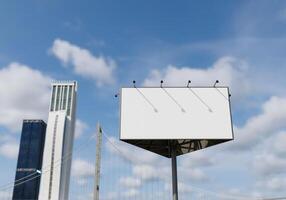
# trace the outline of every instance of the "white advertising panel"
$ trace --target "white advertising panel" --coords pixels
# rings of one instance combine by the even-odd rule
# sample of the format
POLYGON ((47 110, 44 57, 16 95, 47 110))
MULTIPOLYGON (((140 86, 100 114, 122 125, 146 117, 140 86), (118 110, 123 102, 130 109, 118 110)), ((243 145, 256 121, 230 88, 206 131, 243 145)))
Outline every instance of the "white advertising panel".
POLYGON ((214 140, 218 139, 227 140, 233 139, 230 104, 229 99, 229 92, 227 87, 192 87, 170 88, 161 87, 157 88, 122 88, 121 92, 120 129, 120 140, 155 140, 196 139, 200 140, 205 139, 214 140))

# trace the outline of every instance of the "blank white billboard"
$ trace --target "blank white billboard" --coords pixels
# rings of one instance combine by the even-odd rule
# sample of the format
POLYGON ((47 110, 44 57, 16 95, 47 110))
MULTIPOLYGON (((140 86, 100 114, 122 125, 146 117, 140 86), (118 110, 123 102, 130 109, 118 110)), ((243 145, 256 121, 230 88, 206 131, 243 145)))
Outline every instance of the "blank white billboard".
POLYGON ((229 140, 233 139, 230 104, 229 99, 229 91, 227 87, 200 87, 160 88, 122 88, 121 92, 120 129, 120 140, 163 140, 196 139, 201 140, 205 139, 214 140, 229 140))

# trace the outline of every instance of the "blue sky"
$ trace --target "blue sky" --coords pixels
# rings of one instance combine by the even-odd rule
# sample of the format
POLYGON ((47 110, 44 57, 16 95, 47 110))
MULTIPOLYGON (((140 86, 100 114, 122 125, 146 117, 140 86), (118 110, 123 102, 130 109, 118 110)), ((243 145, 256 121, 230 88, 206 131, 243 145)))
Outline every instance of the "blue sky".
MULTIPOLYGON (((75 147, 87 141, 94 131, 96 122, 100 121, 110 137, 118 138, 118 100, 113 97, 121 86, 130 86, 133 79, 137 80, 138 85, 159 85, 159 80, 164 79, 167 85, 184 85, 190 78, 196 85, 211 85, 218 78, 222 84, 231 86, 234 125, 236 138, 234 142, 197 153, 187 155, 179 158, 182 173, 189 168, 190 173, 187 180, 180 179, 186 189, 181 193, 188 194, 188 188, 193 185, 212 191, 224 190, 233 195, 247 195, 276 196, 285 195, 286 163, 285 151, 286 147, 281 141, 285 141, 286 99, 285 92, 286 56, 286 4, 283 0, 267 1, 229 1, 225 0, 215 1, 132 1, 100 1, 32 0, 30 1, 10 1, 2 2, 0 8, 0 133, 0 185, 11 182, 14 177, 21 126, 21 119, 38 117, 46 120, 49 97, 49 81, 54 80, 78 80, 79 90, 77 114, 78 120, 78 136, 75 140, 75 147), (194 166, 189 164, 196 161, 200 164, 194 166)), ((80 168, 86 164, 92 169, 94 145, 79 153, 75 152, 74 158, 80 168)), ((146 166, 153 170, 157 166, 150 162, 159 159, 161 164, 167 161, 148 154, 140 161, 131 158, 128 162, 130 170, 140 166, 146 166)), ((125 189, 140 190, 146 184, 164 185, 169 180, 156 176, 125 189)), ((90 178, 93 172, 87 170, 86 174, 74 173, 71 190, 77 187, 76 180, 90 178)), ((133 183, 140 175, 127 170, 118 172, 118 176, 132 177, 133 183)), ((105 145, 106 156, 121 157, 105 145)), ((125 152, 136 151, 130 147, 118 144, 125 152)))

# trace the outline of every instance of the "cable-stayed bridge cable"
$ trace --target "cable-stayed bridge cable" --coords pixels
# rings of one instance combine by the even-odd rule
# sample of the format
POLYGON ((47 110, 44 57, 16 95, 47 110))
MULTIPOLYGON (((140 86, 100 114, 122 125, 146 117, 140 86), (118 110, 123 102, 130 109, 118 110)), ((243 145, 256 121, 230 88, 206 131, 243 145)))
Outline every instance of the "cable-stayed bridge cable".
MULTIPOLYGON (((42 173, 38 175, 27 180, 25 180, 24 179, 33 175, 38 174, 38 172, 35 172, 31 174, 16 180, 17 181, 11 182, 0 187, 0 191, 2 190, 6 190, 8 188, 20 185, 36 178, 40 176, 44 173, 46 173, 50 171, 49 166, 50 168, 50 165, 46 165, 44 169, 42 169, 42 173), (22 180, 24 180, 24 181, 20 181, 22 180), (46 169, 47 168, 49 169, 46 169), (19 182, 21 183, 18 183, 19 182)), ((62 161, 63 162, 59 164, 62 165, 62 163, 67 161, 72 155, 73 152, 69 152, 60 159, 56 160, 55 163, 62 161)), ((86 148, 88 143, 96 136, 92 135, 86 142, 82 144, 78 147, 77 147, 76 151, 82 149, 86 148)), ((56 166, 58 166, 57 164, 56 166)))

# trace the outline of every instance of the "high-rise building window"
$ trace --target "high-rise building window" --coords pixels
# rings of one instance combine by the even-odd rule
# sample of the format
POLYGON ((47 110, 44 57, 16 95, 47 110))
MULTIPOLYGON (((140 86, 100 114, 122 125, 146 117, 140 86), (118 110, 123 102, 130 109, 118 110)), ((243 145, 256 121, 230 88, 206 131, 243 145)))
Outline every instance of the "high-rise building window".
POLYGON ((50 175, 49 190, 49 194, 48 198, 49 200, 51 199, 52 191, 53 176, 54 170, 54 164, 55 152, 56 136, 57 127, 58 119, 58 115, 56 115, 53 133, 52 149, 51 160, 50 171, 50 175))
POLYGON ((56 107, 55 111, 58 111, 59 109, 60 98, 60 94, 61 86, 58 86, 57 89, 56 102, 56 107))
POLYGON ((52 96, 51 103, 50 111, 53 111, 54 109, 55 100, 56 86, 53 86, 52 92, 52 96))
POLYGON ((62 107, 63 99, 63 88, 64 88, 62 85, 60 92, 60 101, 59 110, 63 110, 62 109, 63 105, 62 107))
POLYGON ((68 101, 67 111, 67 115, 70 115, 71 106, 72 92, 72 86, 69 86, 69 90, 68 101))
POLYGON ((67 96, 67 86, 64 86, 64 90, 63 101, 63 110, 67 109, 66 108, 67 96))

